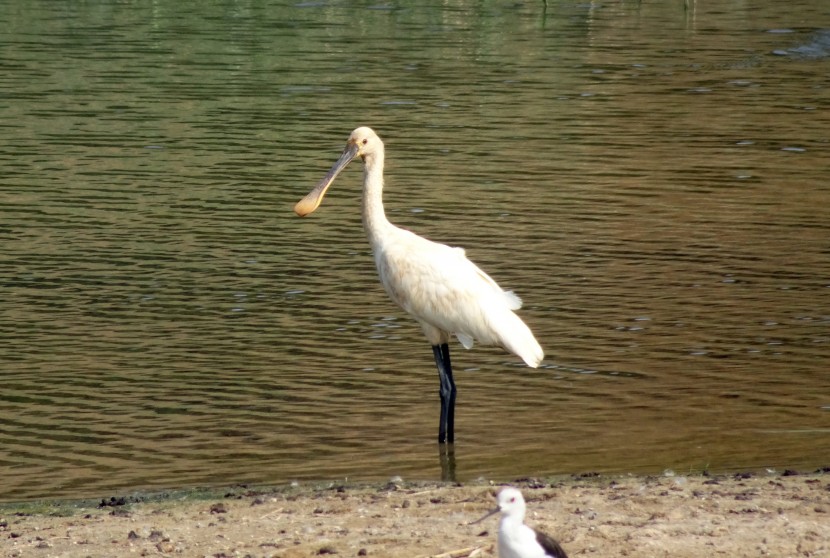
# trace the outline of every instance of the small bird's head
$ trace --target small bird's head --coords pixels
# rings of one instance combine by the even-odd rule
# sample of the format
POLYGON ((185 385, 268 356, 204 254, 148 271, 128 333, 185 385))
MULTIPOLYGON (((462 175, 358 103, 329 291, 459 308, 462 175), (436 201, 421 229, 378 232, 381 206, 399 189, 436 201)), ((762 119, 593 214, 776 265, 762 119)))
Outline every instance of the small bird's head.
POLYGON ((496 495, 497 506, 482 517, 470 524, 476 524, 493 515, 500 512, 506 517, 511 517, 518 518, 519 521, 523 521, 525 513, 526 507, 524 499, 521 493, 518 489, 509 486, 504 488, 496 495))
POLYGON ((497 501, 499 510, 505 515, 518 516, 523 517, 525 512, 526 504, 521 492, 517 489, 512 487, 505 487, 497 494, 497 501))
POLYGON ((359 127, 352 132, 340 157, 320 183, 316 186, 301 200, 295 205, 294 210, 297 215, 304 217, 317 209, 331 184, 340 172, 354 159, 359 155, 364 161, 383 151, 383 143, 374 131, 368 127, 359 127))

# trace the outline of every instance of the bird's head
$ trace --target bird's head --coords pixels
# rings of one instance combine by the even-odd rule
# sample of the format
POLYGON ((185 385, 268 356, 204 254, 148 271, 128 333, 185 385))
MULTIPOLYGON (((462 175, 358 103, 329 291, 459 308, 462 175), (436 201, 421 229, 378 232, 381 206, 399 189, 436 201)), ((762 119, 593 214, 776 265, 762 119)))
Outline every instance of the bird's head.
POLYGON ((526 508, 524 499, 521 493, 518 489, 509 486, 502 489, 496 496, 497 503, 497 507, 491 510, 481 518, 471 523, 476 524, 493 515, 500 512, 505 516, 518 517, 520 521, 523 521, 526 508))
POLYGON ((359 156, 363 158, 374 155, 378 150, 383 148, 383 144, 375 132, 370 127, 360 127, 352 131, 347 142, 346 150, 351 145, 355 146, 356 150, 355 156, 359 156))
POLYGON ((382 142, 375 132, 370 127, 360 127, 352 131, 340 157, 323 179, 301 200, 295 205, 294 210, 297 215, 303 217, 315 211, 319 206, 329 187, 341 171, 354 159, 359 156, 365 161, 384 149, 382 142))
POLYGON ((498 493, 497 498, 498 509, 504 514, 507 515, 523 517, 525 512, 525 501, 521 493, 518 489, 511 487, 505 487, 498 493))

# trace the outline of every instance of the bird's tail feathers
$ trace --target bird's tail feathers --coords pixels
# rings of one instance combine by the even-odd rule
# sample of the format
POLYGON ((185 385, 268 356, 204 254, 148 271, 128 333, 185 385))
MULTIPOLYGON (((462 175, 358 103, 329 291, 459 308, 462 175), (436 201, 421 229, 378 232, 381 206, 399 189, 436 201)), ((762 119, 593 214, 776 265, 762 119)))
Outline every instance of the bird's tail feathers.
POLYGON ((544 352, 540 345, 525 324, 519 320, 526 331, 526 337, 519 339, 518 342, 506 348, 521 358, 529 367, 536 368, 540 365, 544 357, 544 352))
POLYGON ((521 298, 512 291, 508 290, 503 291, 503 292, 508 308, 512 310, 519 310, 522 306, 522 302, 521 298))
POLYGON ((518 356, 529 366, 534 368, 538 367, 544 357, 544 352, 527 325, 522 321, 520 317, 510 310, 505 309, 491 317, 491 327, 498 335, 496 342, 508 351, 518 356))

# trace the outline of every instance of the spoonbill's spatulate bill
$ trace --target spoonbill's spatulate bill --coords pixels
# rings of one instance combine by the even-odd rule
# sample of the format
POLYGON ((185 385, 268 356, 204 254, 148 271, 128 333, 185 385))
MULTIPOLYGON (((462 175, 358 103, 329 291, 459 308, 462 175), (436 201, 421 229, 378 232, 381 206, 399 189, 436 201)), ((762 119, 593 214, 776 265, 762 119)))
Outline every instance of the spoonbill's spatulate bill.
POLYGON ((497 345, 518 356, 529 366, 537 367, 543 359, 544 353, 531 331, 513 311, 521 308, 521 300, 510 291, 503 291, 495 281, 466 258, 464 250, 433 242, 390 223, 385 215, 382 202, 384 145, 375 132, 366 126, 352 131, 341 156, 321 182, 294 206, 294 210, 301 218, 316 210, 334 179, 354 159, 360 155, 364 164, 362 214, 364 227, 371 245, 381 282, 391 299, 418 321, 432 346, 440 381, 441 414, 439 428, 439 443, 454 442, 454 414, 456 387, 453 379, 448 342, 453 333, 466 349, 472 348, 474 341, 497 345))
POLYGON ((521 492, 517 489, 512 487, 504 487, 497 496, 497 502, 498 506, 476 522, 477 523, 496 513, 501 512, 502 516, 499 526, 498 539, 499 558, 567 558, 567 555, 556 540, 524 524, 524 519, 526 511, 526 504, 521 492))

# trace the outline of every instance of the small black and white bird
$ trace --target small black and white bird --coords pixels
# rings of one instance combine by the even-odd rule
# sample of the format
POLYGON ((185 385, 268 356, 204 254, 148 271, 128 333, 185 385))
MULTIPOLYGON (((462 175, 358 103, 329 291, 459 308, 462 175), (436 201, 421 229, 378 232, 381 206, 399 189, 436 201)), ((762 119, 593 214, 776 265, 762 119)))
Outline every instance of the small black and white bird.
POLYGON ((526 504, 521 492, 517 489, 512 487, 505 487, 497 495, 498 506, 474 523, 477 523, 498 512, 502 513, 498 534, 498 544, 499 558, 567 558, 567 555, 557 541, 547 535, 524 524, 526 509, 526 504))

